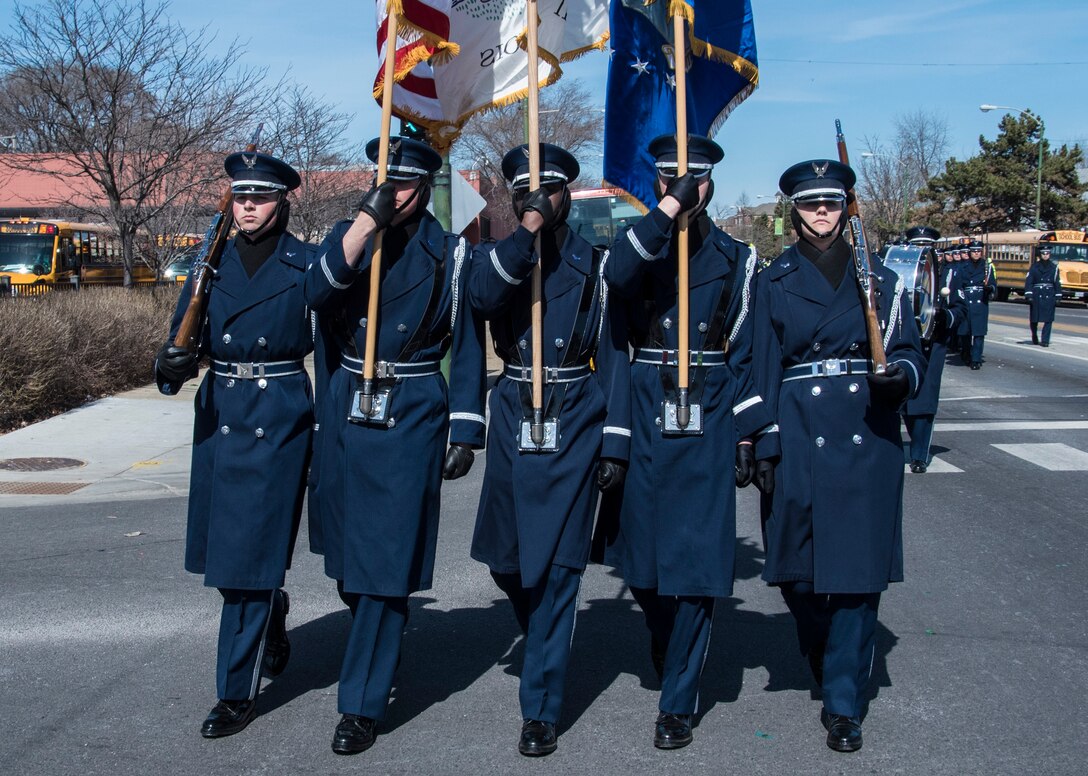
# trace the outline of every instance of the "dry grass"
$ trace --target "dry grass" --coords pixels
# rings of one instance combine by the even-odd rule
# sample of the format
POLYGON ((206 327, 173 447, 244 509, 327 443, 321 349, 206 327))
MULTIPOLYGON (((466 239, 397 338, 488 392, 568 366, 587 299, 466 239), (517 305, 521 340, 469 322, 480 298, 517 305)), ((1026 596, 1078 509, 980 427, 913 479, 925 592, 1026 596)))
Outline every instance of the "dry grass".
POLYGON ((0 300, 0 433, 81 406, 86 402, 151 382, 153 357, 165 340, 170 318, 179 295, 176 287, 131 290, 115 287, 104 287, 64 293, 52 293, 40 298, 0 300))

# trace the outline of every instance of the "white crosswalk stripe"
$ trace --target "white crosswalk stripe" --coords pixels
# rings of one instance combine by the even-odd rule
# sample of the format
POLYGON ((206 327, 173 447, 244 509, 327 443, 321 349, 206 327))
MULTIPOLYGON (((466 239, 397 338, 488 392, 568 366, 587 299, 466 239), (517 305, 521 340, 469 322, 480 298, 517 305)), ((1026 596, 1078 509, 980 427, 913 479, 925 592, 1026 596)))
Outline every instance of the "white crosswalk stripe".
POLYGON ((1024 443, 1020 444, 995 444, 991 446, 1050 471, 1088 471, 1088 453, 1061 443, 1024 443))

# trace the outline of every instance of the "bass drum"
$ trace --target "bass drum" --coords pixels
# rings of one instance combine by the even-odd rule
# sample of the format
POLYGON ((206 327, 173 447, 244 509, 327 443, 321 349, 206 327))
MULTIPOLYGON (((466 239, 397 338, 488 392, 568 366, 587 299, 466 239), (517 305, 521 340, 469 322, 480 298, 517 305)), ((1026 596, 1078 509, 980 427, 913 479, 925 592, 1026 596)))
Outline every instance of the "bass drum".
POLYGON ((897 245, 889 248, 883 260, 884 265, 899 275, 912 306, 921 337, 926 340, 931 339, 934 326, 937 295, 937 260, 933 247, 917 245, 897 245))

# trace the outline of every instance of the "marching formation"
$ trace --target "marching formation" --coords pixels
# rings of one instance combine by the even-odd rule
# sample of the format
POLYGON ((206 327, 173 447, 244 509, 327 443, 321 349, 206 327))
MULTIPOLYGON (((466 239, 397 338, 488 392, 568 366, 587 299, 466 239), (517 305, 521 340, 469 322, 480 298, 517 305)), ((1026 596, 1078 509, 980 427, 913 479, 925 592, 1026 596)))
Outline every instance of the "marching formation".
MULTIPOLYGON (((187 347, 177 331, 194 298, 185 292, 154 369, 162 392, 174 394, 205 356, 211 362, 197 393, 185 566, 222 594, 215 705, 200 730, 208 738, 237 734, 255 718, 260 679, 285 671, 290 655, 286 579, 307 493, 310 544, 352 616, 339 682, 332 751, 352 755, 373 746, 395 682, 412 593, 432 587, 442 482, 464 476, 485 442, 488 454, 471 550, 509 600, 526 644, 520 674, 520 753, 538 757, 555 751, 582 576, 589 561, 617 568, 645 617, 647 653, 661 684, 651 743, 666 751, 690 744, 716 599, 733 594, 737 488, 754 483, 761 492, 765 582, 779 589, 796 622, 799 648, 822 694, 827 746, 844 753, 860 749, 880 597, 889 584, 903 579, 901 412, 912 437, 912 469, 924 472, 945 348, 968 336, 971 363, 980 360, 990 279, 984 262, 940 266, 941 298, 925 327, 900 276, 874 256, 860 258, 851 235, 854 174, 848 164, 826 158, 799 162, 780 177, 798 241, 762 268, 752 249, 723 232, 706 213, 722 148, 707 138, 663 135, 647 148, 656 163, 658 204, 606 245, 591 245, 566 225, 579 163, 565 148, 541 142, 534 177, 527 144, 511 149, 502 163, 518 225, 507 238, 474 246, 444 230, 425 208, 441 157, 423 141, 394 136, 366 150, 387 172, 318 247, 301 243, 287 232, 288 196, 299 174, 279 159, 254 151, 230 155, 224 165, 232 180, 228 220, 238 228, 215 261, 185 282, 208 285, 195 347, 187 347), (487 393, 485 326, 503 366, 487 393), (314 351, 314 388, 301 360, 314 351)), ((1055 282, 1044 263, 1027 281, 1039 299, 1040 321, 1055 282)), ((931 254, 935 231, 922 226, 907 236, 931 254)))

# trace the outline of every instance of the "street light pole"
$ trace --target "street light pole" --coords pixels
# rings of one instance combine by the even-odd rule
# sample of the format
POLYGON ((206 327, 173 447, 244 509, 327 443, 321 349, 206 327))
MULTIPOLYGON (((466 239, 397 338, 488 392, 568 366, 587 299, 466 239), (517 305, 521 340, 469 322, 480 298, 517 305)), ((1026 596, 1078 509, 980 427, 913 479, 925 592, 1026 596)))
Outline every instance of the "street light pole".
POLYGON ((1037 180, 1036 193, 1035 230, 1041 230, 1041 203, 1043 156, 1043 143, 1045 132, 1045 124, 1042 118, 1028 110, 1021 109, 1010 106, 1003 106, 988 104, 979 105, 980 112, 987 112, 997 109, 1016 111, 1022 115, 1030 115, 1038 121, 1040 128, 1040 133, 1038 145, 1037 180))

